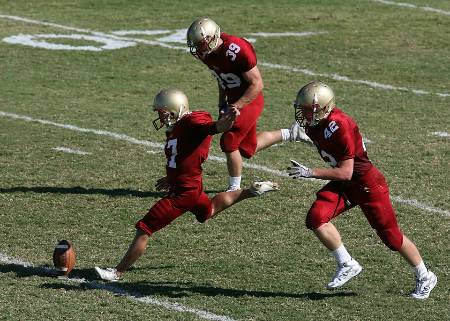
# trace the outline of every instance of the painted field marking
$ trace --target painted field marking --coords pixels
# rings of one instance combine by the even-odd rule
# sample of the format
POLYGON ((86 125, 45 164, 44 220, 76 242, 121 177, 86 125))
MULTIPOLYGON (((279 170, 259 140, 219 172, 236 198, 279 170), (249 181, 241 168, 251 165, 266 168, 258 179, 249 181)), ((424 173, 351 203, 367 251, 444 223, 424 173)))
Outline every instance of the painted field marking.
MULTIPOLYGON (((348 77, 335 74, 323 73, 319 73, 303 68, 294 67, 286 65, 275 64, 263 61, 258 64, 267 68, 282 70, 290 72, 298 72, 306 75, 331 79, 338 81, 342 81, 364 85, 378 89, 411 92, 418 95, 436 95, 442 97, 450 97, 450 93, 433 93, 425 90, 417 89, 410 89, 405 87, 401 87, 365 80, 355 80, 348 77)), ((0 18, 28 23, 44 25, 62 29, 84 33, 89 33, 95 36, 99 36, 124 42, 124 41, 128 41, 132 43, 140 43, 150 45, 155 45, 170 49, 181 50, 187 52, 190 50, 185 46, 178 46, 172 45, 164 41, 158 41, 135 38, 126 37, 80 28, 70 27, 52 23, 29 19, 21 17, 0 14, 0 18)), ((175 35, 174 34, 176 42, 180 42, 180 37, 184 32, 185 29, 178 29, 175 35)), ((13 43, 17 43, 17 36, 3 38, 3 41, 10 41, 13 43)), ((115 31, 119 34, 124 34, 126 31, 115 31)), ((157 33, 164 32, 164 30, 156 30, 157 33)), ((80 35, 71 35, 74 36, 80 37, 80 35)), ((169 36, 169 40, 174 37, 169 36)))
POLYGON ((376 2, 388 5, 392 5, 410 8, 414 9, 418 9, 429 12, 433 12, 436 13, 450 16, 450 12, 438 9, 433 8, 428 6, 419 6, 412 4, 408 3, 391 1, 383 0, 373 0, 371 1, 376 2))
MULTIPOLYGON (((162 300, 151 296, 145 296, 137 292, 129 292, 117 286, 111 284, 101 283, 94 281, 90 281, 83 278, 69 278, 60 280, 82 284, 90 288, 104 290, 123 297, 150 305, 160 306, 173 311, 193 314, 202 319, 214 321, 236 321, 236 320, 224 315, 219 315, 203 310, 188 307, 179 303, 162 300)), ((24 268, 28 268, 38 274, 48 274, 49 276, 54 275, 55 270, 51 268, 47 267, 33 266, 35 264, 10 257, 0 252, 0 263, 13 265, 17 265, 24 268)))
POLYGON ((88 152, 82 151, 78 149, 74 149, 66 147, 56 147, 51 149, 54 149, 52 150, 68 153, 82 155, 89 155, 92 153, 88 152))
MULTIPOLYGON (((165 148, 163 144, 137 139, 124 134, 120 134, 103 130, 89 129, 67 124, 63 124, 41 119, 37 119, 27 116, 21 115, 0 111, 0 117, 4 117, 43 124, 85 133, 90 133, 98 135, 105 136, 118 140, 126 141, 133 144, 146 146, 151 148, 161 149, 165 148)), ((441 215, 450 217, 450 211, 437 208, 424 204, 414 199, 404 199, 400 196, 391 196, 392 199, 400 203, 406 204, 419 209, 429 212, 441 214, 441 215)), ((261 165, 244 162, 243 166, 247 168, 251 168, 277 176, 282 177, 289 177, 286 172, 274 169, 261 165)), ((226 158, 210 155, 207 160, 216 161, 222 163, 226 163, 226 158)), ((304 179, 304 181, 313 181, 323 183, 326 181, 315 179, 304 179)))
POLYGON ((104 37, 84 35, 77 34, 67 35, 46 34, 26 35, 18 35, 5 38, 4 41, 11 44, 24 44, 33 47, 42 48, 52 50, 72 50, 93 51, 112 50, 130 47, 137 45, 136 42, 125 41, 121 41, 104 37), (93 41, 104 45, 100 47, 92 46, 75 46, 63 44, 50 43, 44 40, 36 40, 39 39, 71 39, 93 41))
POLYGON ((140 43, 150 45, 154 45, 163 47, 171 49, 182 50, 189 52, 189 49, 184 46, 175 46, 162 42, 158 41, 135 38, 131 38, 120 36, 116 36, 112 34, 100 32, 84 28, 79 28, 61 25, 59 24, 41 21, 20 17, 16 16, 6 15, 0 14, 0 18, 10 20, 34 24, 43 25, 60 29, 82 33, 88 33, 93 35, 110 39, 115 39, 119 41, 127 41, 140 43))
POLYGON ((279 32, 275 33, 271 32, 258 32, 256 33, 249 33, 247 34, 251 36, 264 37, 281 37, 290 36, 301 37, 317 35, 324 34, 328 34, 328 32, 282 32, 284 33, 279 32))
POLYGON ((163 150, 150 150, 146 151, 146 153, 151 154, 163 154, 163 150))
POLYGON ((447 132, 432 132, 431 135, 432 135, 440 137, 450 138, 450 134, 447 132))
POLYGON ((450 211, 448 211, 429 206, 418 201, 419 200, 411 199, 405 199, 400 196, 391 196, 391 199, 399 203, 408 205, 428 212, 441 214, 444 216, 450 217, 450 211))
POLYGON ((319 73, 303 68, 299 68, 293 67, 286 65, 274 64, 266 62, 260 61, 258 64, 262 66, 274 69, 284 70, 290 72, 296 72, 311 76, 318 77, 322 77, 339 81, 354 83, 365 85, 373 88, 385 90, 391 90, 407 92, 411 92, 418 95, 428 95, 433 94, 442 97, 450 97, 450 93, 433 93, 428 91, 416 89, 411 89, 404 87, 399 87, 366 80, 362 80, 352 79, 346 76, 342 76, 337 74, 319 73))
POLYGON ((63 124, 41 119, 37 119, 27 116, 4 112, 0 111, 0 117, 6 117, 14 119, 23 120, 29 122, 36 122, 45 125, 50 125, 56 127, 62 128, 85 133, 92 133, 97 135, 109 137, 118 140, 126 141, 134 144, 146 146, 152 148, 164 148, 164 145, 160 143, 154 143, 149 141, 136 139, 132 137, 126 135, 102 130, 90 129, 83 128, 76 126, 67 124, 63 124))

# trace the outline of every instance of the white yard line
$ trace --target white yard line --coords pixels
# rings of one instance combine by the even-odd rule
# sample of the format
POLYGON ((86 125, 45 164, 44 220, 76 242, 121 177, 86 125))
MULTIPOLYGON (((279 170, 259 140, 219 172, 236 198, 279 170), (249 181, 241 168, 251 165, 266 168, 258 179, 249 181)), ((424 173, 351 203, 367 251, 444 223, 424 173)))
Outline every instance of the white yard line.
POLYGON ((290 72, 294 72, 316 77, 321 77, 335 80, 340 81, 360 84, 369 86, 373 88, 385 90, 393 90, 398 91, 411 92, 418 95, 428 95, 433 94, 442 97, 450 97, 450 93, 433 93, 428 91, 417 89, 412 89, 404 87, 399 87, 375 82, 367 80, 352 79, 346 76, 342 76, 337 74, 319 73, 303 68, 299 68, 286 65, 274 64, 266 62, 260 61, 258 65, 274 69, 284 70, 290 72))
POLYGON ((391 199, 399 203, 406 204, 411 206, 428 212, 441 214, 444 216, 450 217, 450 211, 443 210, 432 207, 422 203, 417 200, 413 199, 405 199, 400 196, 391 196, 391 199))
POLYGON ((447 132, 432 132, 431 135, 432 135, 440 137, 450 138, 450 134, 447 132))
MULTIPOLYGON (((177 303, 158 299, 158 298, 150 296, 145 296, 137 292, 128 292, 118 286, 112 284, 100 283, 94 281, 90 281, 83 278, 67 278, 66 280, 69 282, 81 283, 91 288, 104 290, 127 298, 136 301, 150 305, 154 305, 163 307, 169 310, 185 313, 191 313, 202 319, 216 321, 236 321, 236 320, 224 315, 219 315, 203 310, 193 308, 177 303)), ((0 263, 7 264, 17 265, 22 267, 31 269, 37 273, 35 274, 47 274, 50 276, 54 274, 54 269, 47 267, 37 267, 32 263, 8 256, 0 252, 0 263)))
POLYGON ((92 153, 88 152, 82 151, 78 149, 74 149, 66 147, 56 147, 51 149, 67 153, 82 155, 88 155, 92 153))
MULTIPOLYGON (((118 140, 126 141, 130 143, 155 148, 161 149, 165 146, 163 144, 137 139, 124 134, 120 134, 108 131, 84 128, 72 125, 58 123, 46 120, 33 118, 28 116, 21 115, 0 111, 0 117, 13 118, 11 119, 23 120, 29 122, 34 122, 80 132, 86 133, 90 133, 102 136, 106 136, 118 140)), ((392 199, 400 203, 407 204, 411 206, 428 212, 437 213, 446 216, 450 216, 450 211, 432 207, 413 199, 412 200, 404 199, 400 196, 392 196, 392 199)), ((282 177, 288 177, 288 175, 283 171, 272 169, 268 167, 256 164, 251 164, 247 162, 244 162, 243 166, 247 168, 251 168, 277 176, 282 177)), ((226 162, 225 158, 217 156, 210 155, 208 159, 212 161, 216 161, 222 163, 226 162)), ((325 181, 321 180, 317 180, 305 179, 305 181, 314 181, 322 183, 325 181)))
MULTIPOLYGON (((286 65, 275 64, 268 62, 260 62, 258 64, 267 68, 282 70, 290 72, 297 72, 316 77, 322 77, 335 80, 365 85, 373 88, 387 90, 392 90, 410 92, 419 95, 436 95, 442 97, 450 97, 450 93, 435 93, 419 89, 413 89, 374 82, 369 80, 358 80, 350 79, 349 77, 336 74, 322 73, 318 73, 304 68, 300 68, 286 65)), ((88 29, 71 27, 53 23, 41 21, 15 16, 0 14, 0 18, 28 23, 44 25, 57 28, 84 33, 89 33, 95 36, 100 36, 113 39, 130 41, 150 45, 155 45, 170 49, 180 50, 188 52, 188 48, 185 46, 179 46, 173 45, 160 41, 156 41, 137 38, 119 36, 109 33, 100 32, 88 29)))
POLYGON ((90 129, 83 128, 76 126, 67 124, 63 124, 41 119, 37 119, 27 116, 4 112, 0 111, 0 117, 4 117, 22 120, 29 122, 36 122, 45 125, 49 125, 57 127, 71 130, 86 133, 91 133, 102 136, 106 136, 118 140, 126 141, 131 143, 145 146, 153 148, 162 148, 165 146, 160 143, 154 143, 149 141, 136 139, 132 137, 126 135, 102 130, 90 129))
POLYGON ((256 33, 249 33, 248 35, 252 36, 263 37, 279 37, 292 36, 301 37, 317 35, 323 34, 327 34, 329 32, 285 32, 281 33, 279 32, 275 33, 265 32, 258 32, 256 33))
POLYGON ((428 6, 419 6, 412 4, 403 2, 399 2, 383 0, 371 0, 371 1, 380 3, 388 5, 393 5, 403 7, 407 7, 407 8, 423 10, 424 11, 436 13, 445 15, 450 16, 450 11, 446 11, 438 9, 433 8, 428 6))

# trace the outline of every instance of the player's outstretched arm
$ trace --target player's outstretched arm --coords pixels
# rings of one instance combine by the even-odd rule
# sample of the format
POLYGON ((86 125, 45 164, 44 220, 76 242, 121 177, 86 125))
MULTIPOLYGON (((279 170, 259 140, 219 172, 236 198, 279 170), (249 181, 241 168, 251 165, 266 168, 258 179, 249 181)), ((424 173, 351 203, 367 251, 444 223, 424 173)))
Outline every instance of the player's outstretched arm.
POLYGON ((225 112, 222 116, 216 123, 216 128, 218 132, 224 132, 228 130, 233 126, 234 122, 239 115, 240 113, 238 109, 234 107, 230 107, 227 112, 225 112))
POLYGON ((332 168, 316 168, 312 169, 305 166, 301 164, 294 160, 291 160, 291 165, 287 171, 289 176, 295 179, 302 178, 317 178, 327 180, 340 181, 344 181, 351 180, 353 174, 354 158, 338 162, 336 166, 332 168))

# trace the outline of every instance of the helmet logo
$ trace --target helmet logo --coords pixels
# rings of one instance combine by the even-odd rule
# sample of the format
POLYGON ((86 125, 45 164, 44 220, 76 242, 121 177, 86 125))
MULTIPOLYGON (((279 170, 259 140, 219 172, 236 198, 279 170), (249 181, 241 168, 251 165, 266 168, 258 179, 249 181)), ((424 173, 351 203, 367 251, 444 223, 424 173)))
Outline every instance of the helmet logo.
POLYGON ((315 92, 313 98, 312 102, 313 112, 316 112, 317 108, 320 107, 318 101, 317 95, 315 92))
POLYGON ((318 104, 318 100, 316 92, 315 94, 314 92, 313 99, 312 103, 313 105, 318 104))

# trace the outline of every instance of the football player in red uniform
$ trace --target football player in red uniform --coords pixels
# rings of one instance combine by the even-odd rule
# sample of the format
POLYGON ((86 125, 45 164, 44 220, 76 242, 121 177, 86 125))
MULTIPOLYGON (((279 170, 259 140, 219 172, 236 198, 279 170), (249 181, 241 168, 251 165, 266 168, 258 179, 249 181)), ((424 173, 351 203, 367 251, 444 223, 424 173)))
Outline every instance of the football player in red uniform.
POLYGON ((235 107, 240 111, 240 115, 235 122, 233 128, 222 135, 220 140, 221 148, 226 156, 229 175, 229 190, 239 189, 241 180, 243 158, 250 158, 258 151, 282 141, 309 141, 302 128, 295 123, 291 128, 257 133, 257 121, 261 114, 264 106, 263 89, 263 81, 257 65, 257 60, 254 48, 247 40, 221 32, 219 26, 209 18, 204 17, 194 20, 187 32, 187 43, 193 55, 207 65, 213 76, 217 79, 219 92, 218 104, 220 113, 231 107, 235 107))
POLYGON ((120 262, 115 268, 94 268, 100 278, 109 281, 117 281, 126 270, 145 252, 149 236, 166 226, 178 217, 188 211, 193 213, 198 221, 202 223, 234 204, 245 199, 261 195, 267 192, 277 190, 277 184, 269 181, 254 182, 250 188, 241 190, 219 193, 211 199, 206 194, 203 190, 202 177, 202 163, 207 159, 210 146, 213 135, 230 129, 239 113, 239 109, 231 108, 217 121, 213 121, 210 114, 204 111, 189 111, 188 99, 182 91, 175 89, 166 89, 161 91, 155 96, 153 110, 158 113, 158 118, 153 121, 156 130, 166 126, 166 136, 165 153, 167 160, 165 176, 156 182, 156 190, 168 191, 168 194, 152 206, 146 215, 136 223, 136 235, 129 248, 120 262))
POLYGON ((318 238, 335 256, 337 263, 337 272, 327 285, 327 289, 334 289, 343 285, 361 272, 362 268, 358 262, 349 254, 342 242, 340 234, 331 220, 352 207, 359 206, 372 227, 386 246, 400 254, 414 269, 416 278, 416 287, 411 293, 412 297, 419 299, 426 299, 437 283, 437 278, 434 273, 427 269, 416 246, 403 234, 398 225, 395 213, 390 200, 388 185, 383 175, 369 160, 358 126, 352 118, 341 110, 335 107, 335 97, 331 88, 323 83, 314 81, 302 87, 298 93, 294 104, 296 121, 304 128, 306 133, 311 139, 323 160, 332 168, 309 168, 295 161, 291 161, 292 165, 288 170, 289 175, 294 178, 317 178, 331 181, 317 192, 317 198, 307 214, 306 221, 307 228, 312 230, 318 238))

